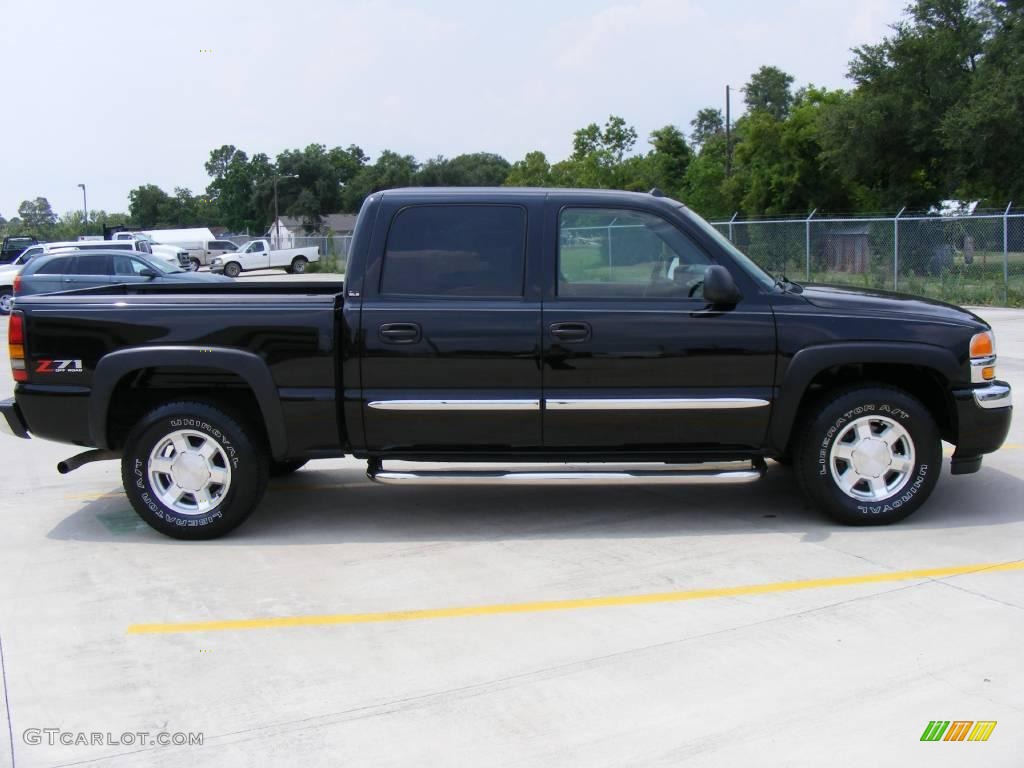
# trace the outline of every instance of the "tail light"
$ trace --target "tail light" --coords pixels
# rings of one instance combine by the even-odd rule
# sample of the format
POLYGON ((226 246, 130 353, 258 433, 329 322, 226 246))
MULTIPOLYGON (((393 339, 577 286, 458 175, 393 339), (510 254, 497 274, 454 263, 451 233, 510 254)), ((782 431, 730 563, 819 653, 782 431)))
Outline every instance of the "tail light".
POLYGON ((21 275, 19 274, 14 277, 13 284, 13 291, 14 295, 18 295, 20 293, 21 283, 21 275))
POLYGON ((27 381, 28 377, 26 366, 24 318, 23 313, 16 310, 11 313, 9 321, 9 354, 14 381, 22 382, 27 381))
POLYGON ((991 330, 973 335, 970 344, 970 351, 971 379, 972 383, 984 383, 996 378, 996 360, 994 335, 991 330))

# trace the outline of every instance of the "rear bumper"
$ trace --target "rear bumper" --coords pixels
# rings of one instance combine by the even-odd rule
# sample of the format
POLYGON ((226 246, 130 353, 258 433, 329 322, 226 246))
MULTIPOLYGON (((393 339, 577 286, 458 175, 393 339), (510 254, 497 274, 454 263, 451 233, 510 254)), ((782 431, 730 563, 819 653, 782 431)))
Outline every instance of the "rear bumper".
POLYGON ((13 397, 0 402, 0 432, 19 438, 29 439, 30 437, 26 423, 13 397))
POLYGON ((981 465, 981 455, 997 451, 1002 445, 1009 431, 1012 419, 1012 389, 1006 382, 995 381, 985 386, 958 390, 952 393, 956 408, 957 422, 957 436, 956 449, 951 464, 952 474, 964 474, 977 471, 981 465))

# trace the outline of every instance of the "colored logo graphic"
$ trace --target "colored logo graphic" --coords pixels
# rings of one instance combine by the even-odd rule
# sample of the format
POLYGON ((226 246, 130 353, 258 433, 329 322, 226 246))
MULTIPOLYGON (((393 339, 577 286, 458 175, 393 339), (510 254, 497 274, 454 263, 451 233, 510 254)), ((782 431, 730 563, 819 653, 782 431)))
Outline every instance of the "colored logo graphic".
POLYGON ((920 739, 922 741, 988 741, 998 721, 930 721, 920 739))

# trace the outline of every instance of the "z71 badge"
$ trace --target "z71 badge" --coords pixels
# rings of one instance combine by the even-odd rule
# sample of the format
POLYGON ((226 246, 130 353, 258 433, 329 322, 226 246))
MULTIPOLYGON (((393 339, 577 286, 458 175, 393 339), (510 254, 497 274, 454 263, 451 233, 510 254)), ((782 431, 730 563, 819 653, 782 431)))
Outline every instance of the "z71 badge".
POLYGON ((55 360, 43 359, 37 361, 37 366, 34 373, 81 373, 83 369, 82 359, 61 359, 55 360))

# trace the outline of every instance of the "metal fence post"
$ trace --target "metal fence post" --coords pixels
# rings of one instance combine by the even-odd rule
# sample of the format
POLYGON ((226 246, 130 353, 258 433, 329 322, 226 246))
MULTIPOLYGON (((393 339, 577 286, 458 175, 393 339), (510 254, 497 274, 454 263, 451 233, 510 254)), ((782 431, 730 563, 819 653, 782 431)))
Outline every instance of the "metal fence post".
POLYGON ((729 242, 735 242, 733 234, 733 223, 738 215, 738 211, 733 214, 728 224, 729 242))
POLYGON ((810 224, 811 220, 815 214, 817 209, 815 208, 806 219, 805 224, 806 229, 805 236, 805 255, 806 261, 805 280, 809 282, 810 278, 811 245, 810 224))
POLYGON ((899 219, 906 209, 905 205, 899 211, 894 220, 894 266, 893 270, 894 278, 894 283, 893 290, 898 291, 899 257, 899 219))
POLYGON ((1008 306, 1008 238, 1008 217, 1013 204, 1012 200, 1008 205, 1004 212, 1003 221, 1003 261, 1004 283, 1004 306, 1008 306))

